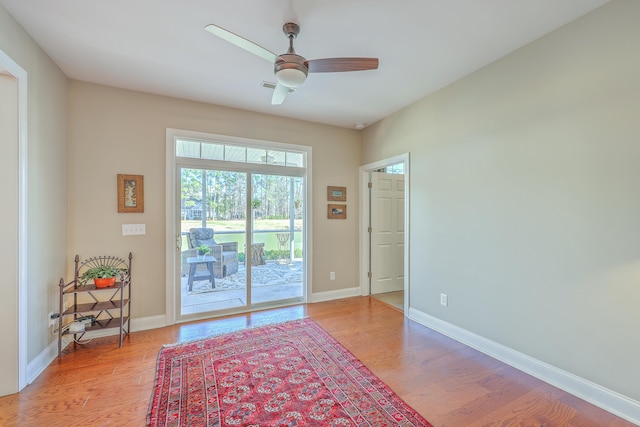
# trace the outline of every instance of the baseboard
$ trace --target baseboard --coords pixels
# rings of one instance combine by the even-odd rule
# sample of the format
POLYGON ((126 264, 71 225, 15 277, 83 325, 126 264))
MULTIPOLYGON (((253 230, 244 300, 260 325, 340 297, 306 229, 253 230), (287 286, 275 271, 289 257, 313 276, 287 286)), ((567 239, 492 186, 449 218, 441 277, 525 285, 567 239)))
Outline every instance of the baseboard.
POLYGON ((57 356, 58 352, 57 339, 52 342, 39 354, 30 362, 27 365, 27 376, 26 380, 27 384, 31 384, 49 365, 57 356))
POLYGON ((580 377, 536 359, 447 322, 410 307, 408 317, 413 320, 425 326, 492 357, 584 400, 632 423, 640 426, 640 402, 580 377))
POLYGON ((142 318, 135 318, 131 319, 131 331, 134 332, 153 329, 159 328, 167 326, 166 319, 166 315, 162 314, 164 315, 150 316, 142 318))
POLYGON ((322 302, 339 299, 348 298, 361 295, 361 287, 354 287, 352 288, 343 289, 332 291, 328 291, 316 293, 312 293, 309 299, 309 303, 315 303, 322 302))
MULTIPOLYGON (((158 328, 166 326, 166 315, 158 315, 156 316, 150 316, 142 318, 131 318, 130 332, 135 332, 158 328)), ((86 333, 84 337, 89 339, 109 336, 118 335, 119 329, 111 329, 97 330, 86 333)))
MULTIPOLYGON (((27 384, 31 384, 57 357, 58 353, 57 342, 57 337, 37 356, 27 365, 27 384)), ((166 315, 160 315, 131 319, 131 332, 147 330, 166 326, 166 315)), ((88 332, 82 339, 89 339, 115 335, 118 335, 118 329, 107 329, 88 332)), ((63 350, 72 341, 63 341, 63 350)))

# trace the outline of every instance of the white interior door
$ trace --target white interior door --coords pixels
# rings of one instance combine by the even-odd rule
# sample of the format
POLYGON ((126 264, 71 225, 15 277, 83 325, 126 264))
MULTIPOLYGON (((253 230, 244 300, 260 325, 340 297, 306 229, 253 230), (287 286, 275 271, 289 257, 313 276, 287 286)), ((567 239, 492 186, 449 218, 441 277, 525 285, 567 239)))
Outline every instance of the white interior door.
POLYGON ((374 294, 404 290, 404 201, 404 175, 372 172, 371 177, 371 256, 371 293, 374 294))

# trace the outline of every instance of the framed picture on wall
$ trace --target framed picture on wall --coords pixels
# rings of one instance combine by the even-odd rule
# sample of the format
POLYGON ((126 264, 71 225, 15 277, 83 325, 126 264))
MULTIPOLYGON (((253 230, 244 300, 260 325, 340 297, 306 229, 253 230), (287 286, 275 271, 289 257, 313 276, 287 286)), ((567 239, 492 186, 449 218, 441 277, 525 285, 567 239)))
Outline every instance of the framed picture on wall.
POLYGON ((345 202, 346 200, 347 193, 346 192, 346 187, 331 186, 327 186, 327 200, 330 201, 340 201, 345 202))
POLYGON ((144 194, 143 175, 135 175, 117 174, 117 181, 118 205, 118 213, 140 213, 144 212, 144 194))
POLYGON ((331 219, 346 219, 347 215, 347 205, 341 204, 328 204, 328 218, 331 219))

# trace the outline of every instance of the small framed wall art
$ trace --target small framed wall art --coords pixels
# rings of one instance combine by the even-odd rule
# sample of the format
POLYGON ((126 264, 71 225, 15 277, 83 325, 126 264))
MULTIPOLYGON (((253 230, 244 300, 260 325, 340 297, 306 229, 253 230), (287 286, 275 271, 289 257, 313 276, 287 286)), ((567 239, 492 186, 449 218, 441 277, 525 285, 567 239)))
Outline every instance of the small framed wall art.
POLYGON ((346 219, 347 215, 347 205, 341 204, 328 204, 328 212, 327 214, 329 219, 346 219))
POLYGON ((118 212, 121 213, 140 213, 144 212, 144 192, 143 175, 135 175, 117 174, 118 212))
POLYGON ((331 186, 327 186, 327 200, 330 201, 335 201, 346 202, 347 192, 347 191, 346 187, 331 186))

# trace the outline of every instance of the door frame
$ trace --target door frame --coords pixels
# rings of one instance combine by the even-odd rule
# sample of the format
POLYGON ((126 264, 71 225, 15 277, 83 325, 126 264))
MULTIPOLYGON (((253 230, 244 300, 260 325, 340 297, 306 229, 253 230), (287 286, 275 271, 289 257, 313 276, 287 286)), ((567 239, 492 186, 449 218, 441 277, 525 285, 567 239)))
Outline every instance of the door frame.
MULTIPOLYGON (((175 281, 179 279, 179 270, 175 268, 180 254, 176 243, 178 231, 177 224, 178 223, 175 206, 179 197, 177 186, 175 144, 175 138, 180 137, 191 138, 196 140, 209 141, 215 140, 227 143, 254 146, 263 146, 274 149, 303 151, 306 155, 306 168, 304 200, 303 200, 305 216, 303 233, 305 274, 305 286, 303 290, 303 301, 307 302, 311 294, 312 284, 313 259, 312 246, 313 201, 312 192, 313 185, 312 178, 312 148, 307 146, 263 140, 258 140, 246 138, 171 128, 166 128, 165 174, 166 196, 165 211, 166 225, 165 272, 166 276, 165 297, 165 325, 172 325, 178 322, 178 317, 176 307, 176 290, 175 281)), ((262 310, 267 307, 261 306, 256 306, 236 312, 248 312, 262 310)), ((269 173, 271 169, 268 165, 255 173, 269 173)), ((194 318, 179 320, 184 322, 198 319, 194 318)), ((230 311, 224 315, 236 313, 230 311)), ((198 161, 194 161, 194 165, 198 165, 198 161)), ((272 169, 277 173, 280 169, 272 169)), ((291 305, 289 302, 281 305, 291 305)), ((268 308, 275 307, 280 305, 273 305, 268 308)))
POLYGON ((17 80, 18 90, 18 138, 16 142, 18 146, 18 222, 17 226, 18 230, 18 278, 17 289, 18 299, 17 303, 18 311, 18 328, 17 332, 18 346, 18 391, 22 390, 27 384, 28 357, 27 344, 28 331, 27 312, 27 277, 28 271, 27 264, 28 260, 27 253, 27 215, 26 211, 27 205, 27 83, 27 72, 10 57, 0 49, 0 67, 8 72, 17 80))
POLYGON ((405 178, 404 187, 405 196, 404 205, 404 275, 404 315, 408 316, 410 301, 410 217, 409 213, 410 203, 409 183, 410 171, 410 153, 404 153, 399 155, 360 166, 359 171, 359 204, 360 212, 359 241, 359 269, 360 287, 361 295, 365 296, 370 295, 369 276, 368 278, 370 254, 370 242, 368 229, 370 221, 370 192, 368 186, 370 172, 389 166, 400 163, 404 164, 404 174, 405 178))

